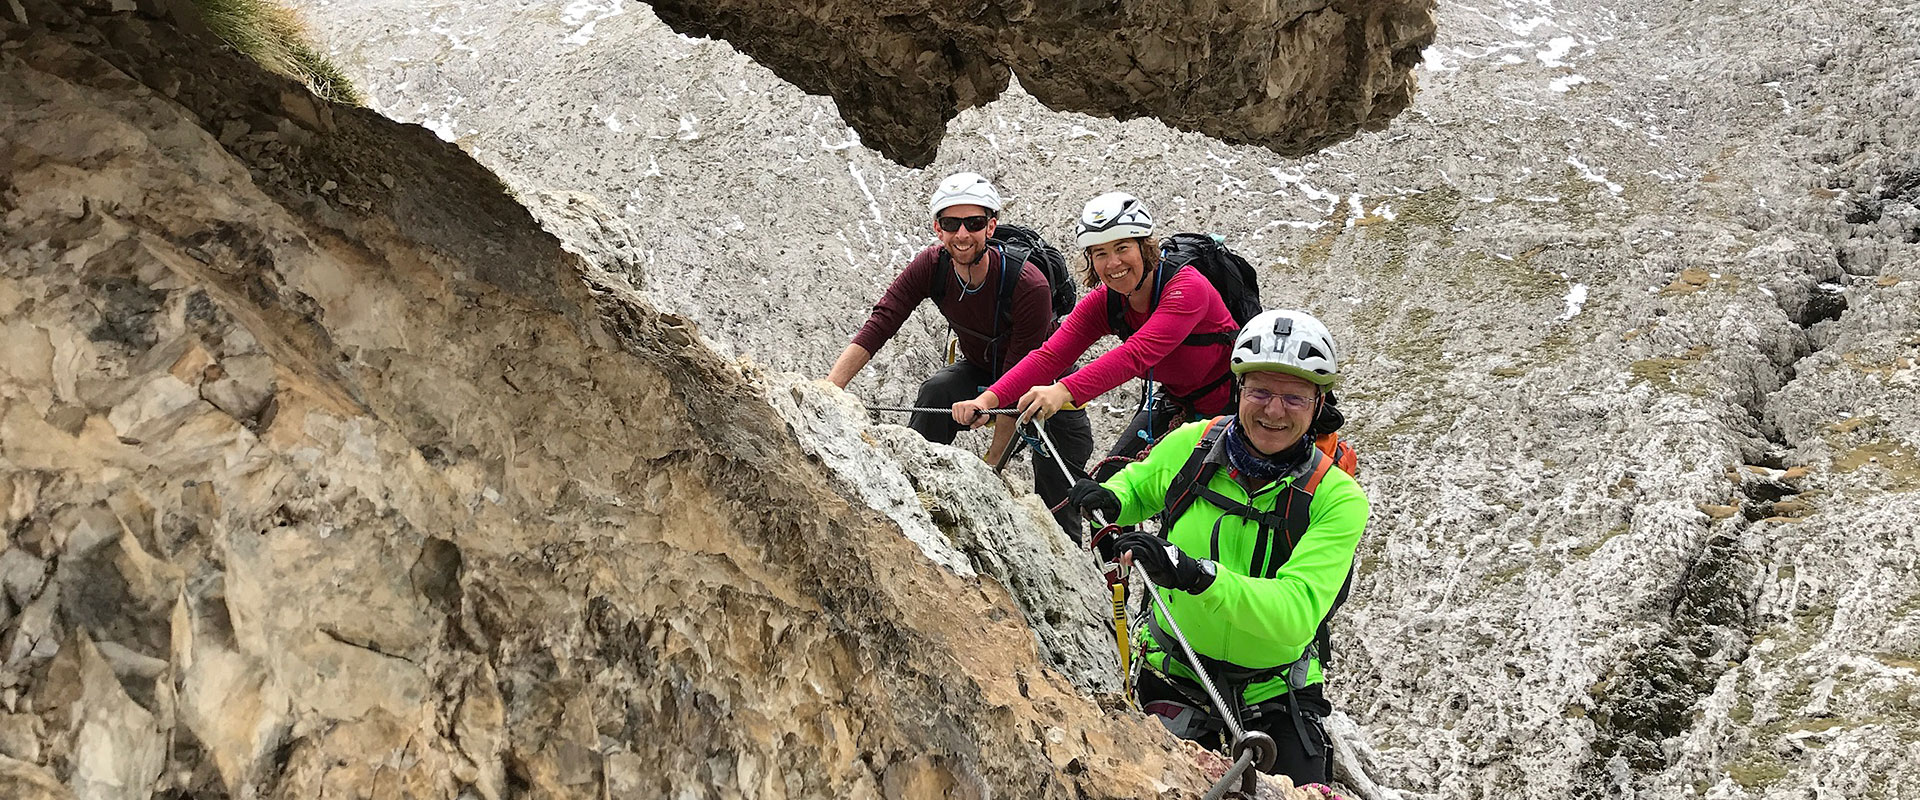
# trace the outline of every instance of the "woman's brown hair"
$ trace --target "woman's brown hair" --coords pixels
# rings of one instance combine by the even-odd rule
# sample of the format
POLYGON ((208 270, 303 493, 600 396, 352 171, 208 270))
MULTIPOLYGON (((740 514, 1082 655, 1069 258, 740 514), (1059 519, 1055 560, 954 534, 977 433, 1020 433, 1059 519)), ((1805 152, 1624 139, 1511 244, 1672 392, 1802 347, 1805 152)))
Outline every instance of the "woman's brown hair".
MULTIPOLYGON (((1132 239, 1140 249, 1142 266, 1145 274, 1150 275, 1156 271, 1159 265, 1160 257, 1159 241, 1154 236, 1136 237, 1132 239)), ((1086 249, 1082 249, 1082 255, 1085 266, 1081 277, 1084 286, 1092 288, 1101 284, 1086 249)))

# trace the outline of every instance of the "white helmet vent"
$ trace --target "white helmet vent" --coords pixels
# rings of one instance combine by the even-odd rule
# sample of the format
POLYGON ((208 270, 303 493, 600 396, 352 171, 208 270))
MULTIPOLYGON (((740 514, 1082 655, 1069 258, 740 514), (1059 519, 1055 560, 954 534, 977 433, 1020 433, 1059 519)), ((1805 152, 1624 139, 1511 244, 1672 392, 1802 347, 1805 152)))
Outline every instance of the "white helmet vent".
POLYGON ((1337 351, 1329 331, 1319 320, 1306 312, 1294 310, 1274 310, 1261 313, 1248 322, 1236 339, 1230 366, 1233 373, 1240 375, 1256 371, 1272 371, 1293 375, 1324 387, 1338 382, 1337 351))

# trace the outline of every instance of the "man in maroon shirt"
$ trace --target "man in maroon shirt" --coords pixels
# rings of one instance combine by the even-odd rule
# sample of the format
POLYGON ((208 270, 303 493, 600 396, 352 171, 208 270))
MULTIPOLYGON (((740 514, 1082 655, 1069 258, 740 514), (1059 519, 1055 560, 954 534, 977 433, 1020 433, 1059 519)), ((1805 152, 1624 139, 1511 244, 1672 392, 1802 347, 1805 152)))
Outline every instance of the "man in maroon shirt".
MULTIPOLYGON (((864 325, 832 366, 827 379, 843 389, 900 327, 922 301, 932 299, 958 337, 961 359, 930 376, 920 387, 915 406, 943 409, 942 413, 914 413, 908 425, 930 441, 950 445, 962 427, 945 411, 958 401, 972 398, 1045 341, 1055 328, 1050 287, 1043 272, 1032 263, 1005 265, 1002 251, 987 241, 997 228, 1001 201, 992 184, 976 173, 961 172, 944 179, 935 190, 929 205, 939 245, 928 247, 913 258, 890 285, 864 325)), ((1091 428, 1084 410, 1063 411, 1048 419, 1047 432, 1069 466, 1081 469, 1092 452, 1091 428)), ((1035 452, 1035 492, 1050 506, 1058 505, 1072 485, 1048 456, 1035 452)), ((1016 431, 1012 419, 999 417, 987 460, 998 461, 1016 431)), ((1078 516, 1064 509, 1054 517, 1071 537, 1079 539, 1081 524, 1078 516)))

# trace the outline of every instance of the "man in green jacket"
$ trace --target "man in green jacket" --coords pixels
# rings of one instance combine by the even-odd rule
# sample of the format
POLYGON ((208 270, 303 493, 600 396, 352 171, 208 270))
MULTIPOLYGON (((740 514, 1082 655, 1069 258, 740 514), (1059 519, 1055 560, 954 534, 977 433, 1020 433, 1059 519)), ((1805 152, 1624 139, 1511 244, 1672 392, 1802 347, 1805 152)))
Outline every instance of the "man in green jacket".
POLYGON ((1082 479, 1069 496, 1082 511, 1100 511, 1114 524, 1131 525, 1162 514, 1165 538, 1139 531, 1118 535, 1104 553, 1144 569, 1230 709, 1215 709, 1158 610, 1143 637, 1146 667, 1138 684, 1139 701, 1178 735, 1218 746, 1224 741, 1222 714, 1232 714, 1246 729, 1266 732, 1280 747, 1274 770, 1301 784, 1329 782, 1331 761, 1323 719, 1332 709, 1322 693, 1322 623, 1344 594, 1370 507, 1361 486, 1314 444, 1314 437, 1338 427, 1340 414, 1327 403, 1327 390, 1340 379, 1332 339, 1324 325, 1304 311, 1276 310, 1254 317, 1237 336, 1230 363, 1240 387, 1237 414, 1181 427, 1168 435, 1144 460, 1131 464, 1103 484, 1082 479))

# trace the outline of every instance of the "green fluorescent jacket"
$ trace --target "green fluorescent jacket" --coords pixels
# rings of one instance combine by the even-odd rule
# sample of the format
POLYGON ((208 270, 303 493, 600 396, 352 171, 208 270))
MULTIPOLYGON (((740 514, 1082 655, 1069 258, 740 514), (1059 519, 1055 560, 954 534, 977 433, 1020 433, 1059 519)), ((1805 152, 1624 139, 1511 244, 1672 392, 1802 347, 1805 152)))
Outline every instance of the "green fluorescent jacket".
MULTIPOLYGON (((1336 467, 1329 469, 1311 499, 1308 528, 1273 579, 1249 577, 1258 526, 1243 518, 1227 515, 1204 499, 1198 499, 1162 535, 1188 555, 1217 561, 1217 580, 1198 596, 1175 590, 1159 590, 1174 620, 1198 654, 1249 669, 1279 668, 1298 660, 1313 638, 1351 570, 1357 545, 1369 517, 1369 501, 1353 478, 1336 467), (1215 522, 1220 522, 1217 551, 1213 542, 1215 522)), ((1206 422, 1188 424, 1168 434, 1143 461, 1131 464, 1102 484, 1117 496, 1122 509, 1115 524, 1134 525, 1163 510, 1168 487, 1201 439, 1206 422)), ((1286 500, 1292 482, 1306 476, 1283 478, 1250 494, 1224 467, 1215 473, 1208 486, 1227 497, 1244 500, 1259 510, 1271 511, 1286 500)), ((1191 679, 1191 671, 1165 657, 1163 650, 1178 650, 1177 642, 1155 643, 1149 633, 1145 638, 1149 662, 1157 668, 1191 679)), ((1276 678, 1247 687, 1244 702, 1257 703, 1288 691, 1285 679, 1276 678)), ((1318 659, 1311 664, 1307 684, 1323 681, 1318 659)))

